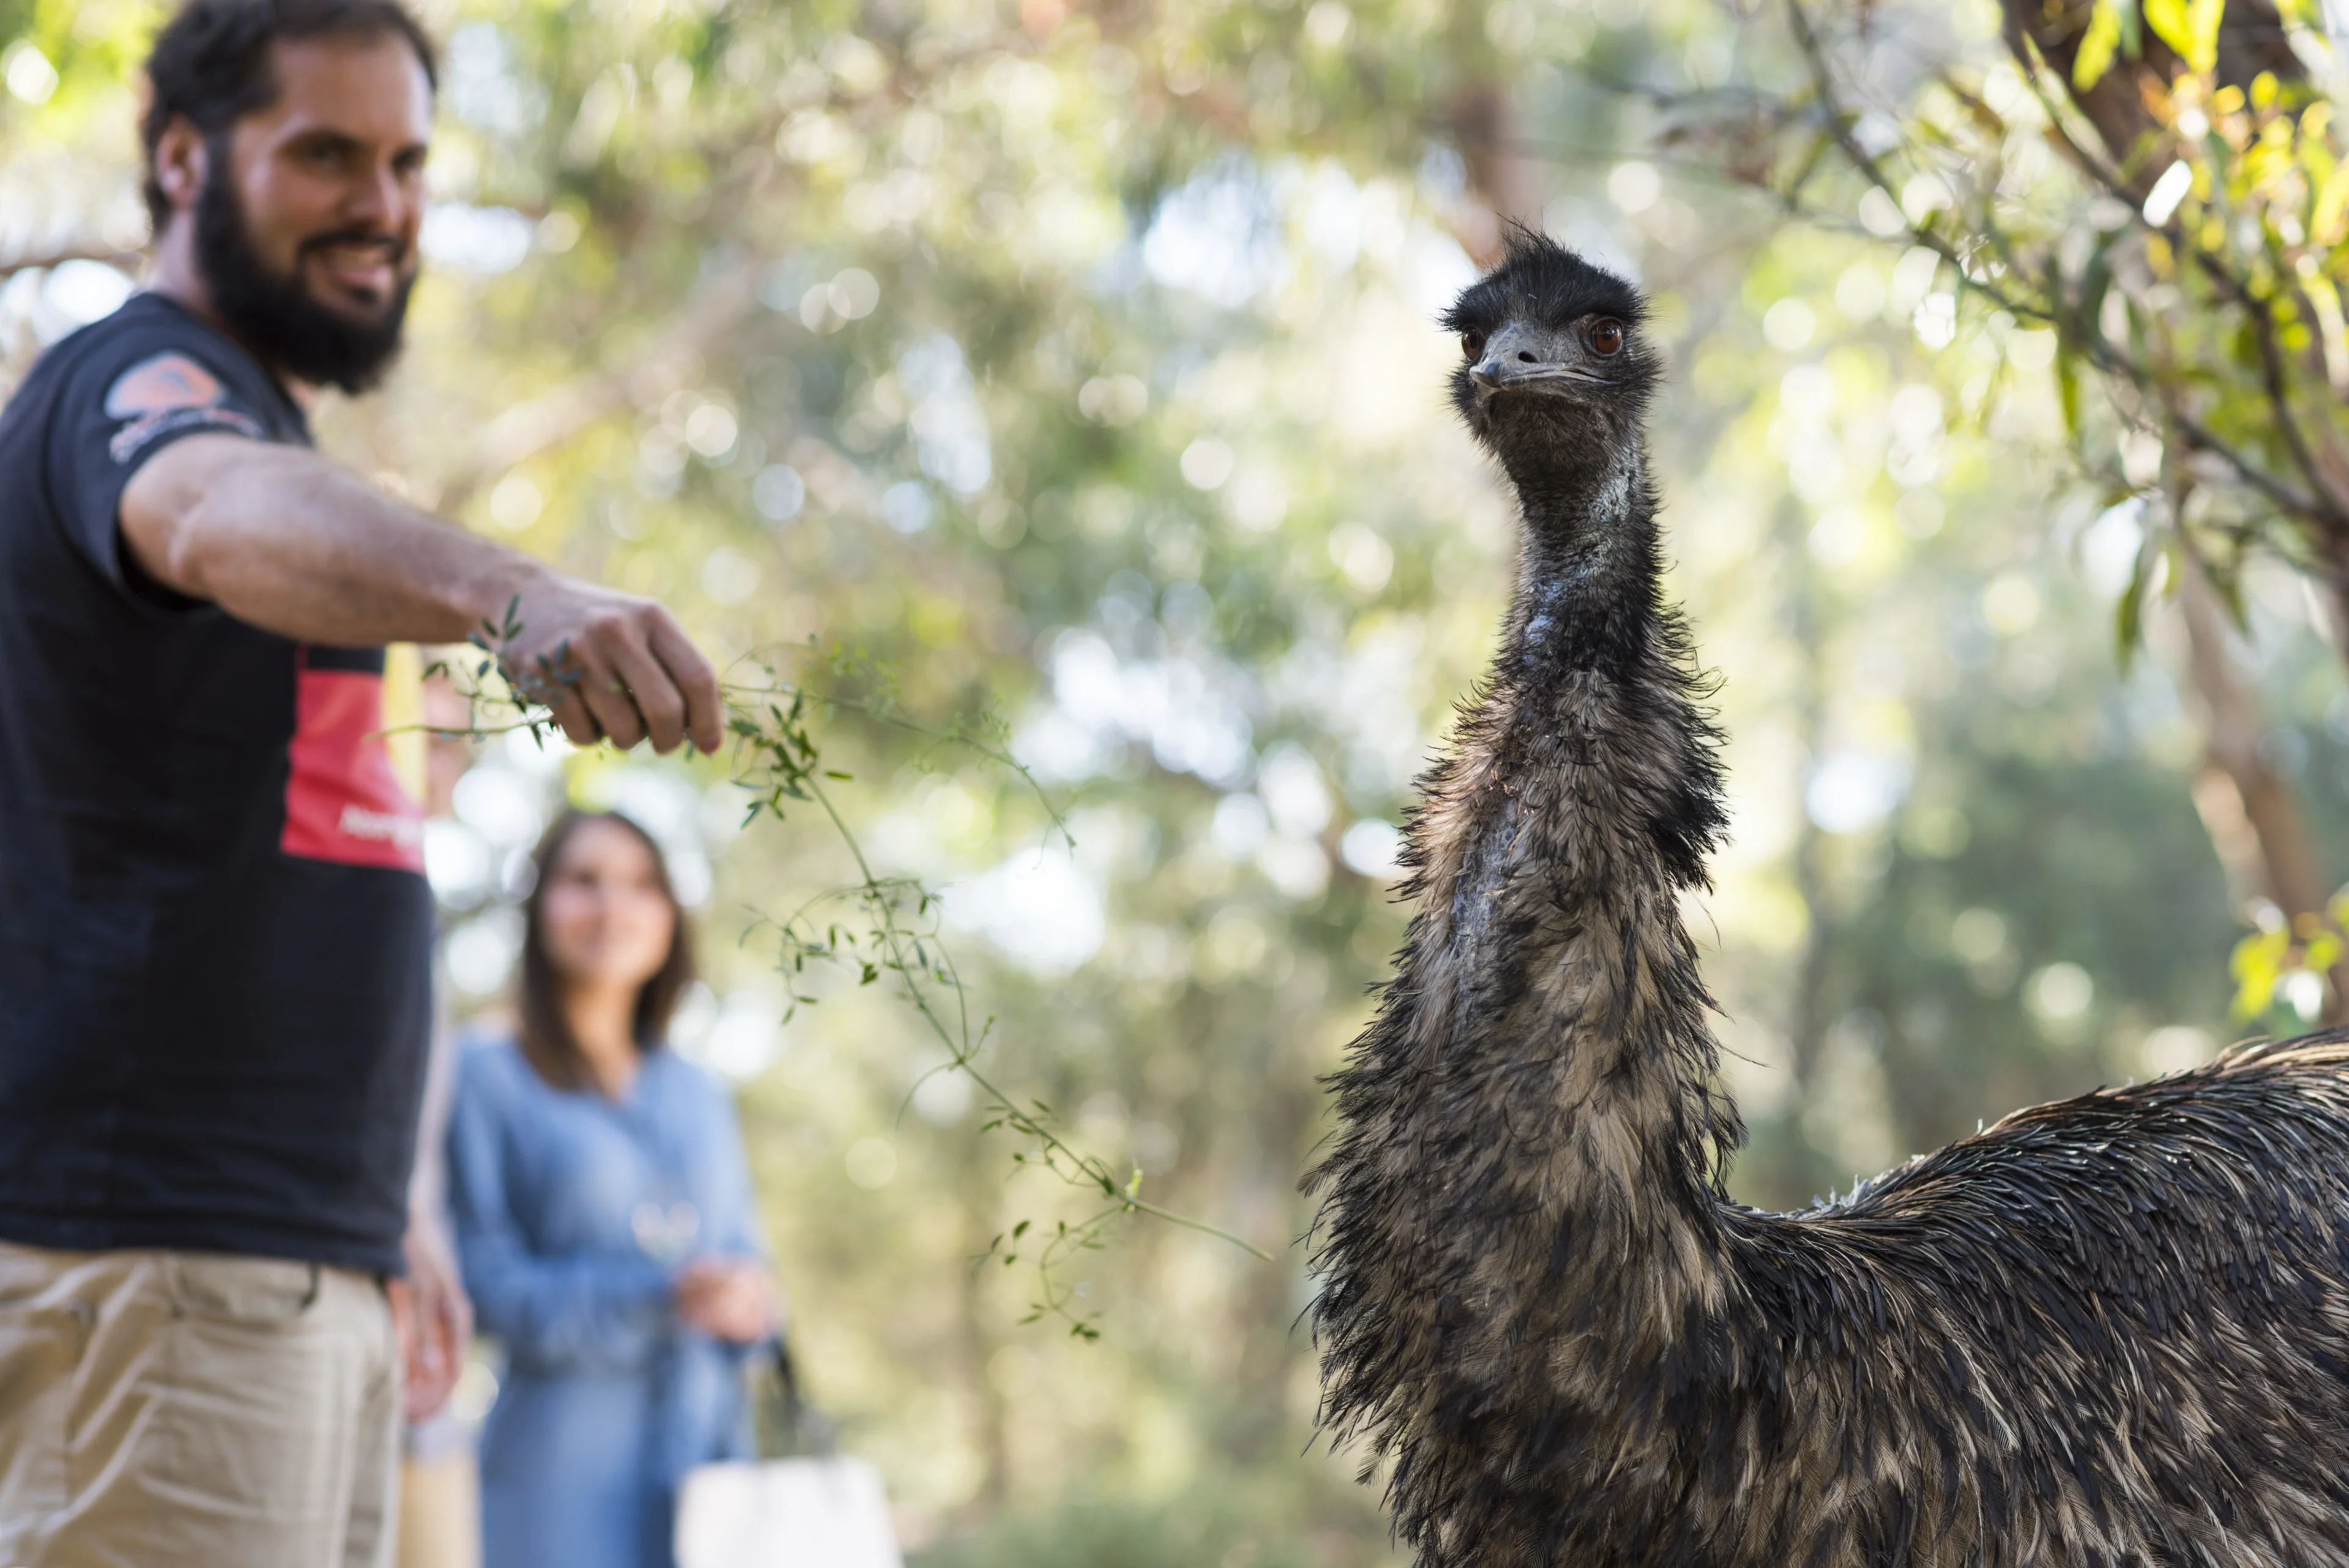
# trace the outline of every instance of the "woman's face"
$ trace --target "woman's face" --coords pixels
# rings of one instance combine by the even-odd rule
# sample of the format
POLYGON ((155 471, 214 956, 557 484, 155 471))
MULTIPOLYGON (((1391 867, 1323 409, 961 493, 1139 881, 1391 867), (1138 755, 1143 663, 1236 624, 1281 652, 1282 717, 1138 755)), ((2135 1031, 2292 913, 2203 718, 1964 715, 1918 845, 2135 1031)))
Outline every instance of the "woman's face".
POLYGON ((669 953, 676 918, 659 882, 654 854, 632 831, 611 821, 588 821, 571 833, 549 869, 539 914, 545 950, 558 977, 569 983, 640 986, 659 971, 669 953))

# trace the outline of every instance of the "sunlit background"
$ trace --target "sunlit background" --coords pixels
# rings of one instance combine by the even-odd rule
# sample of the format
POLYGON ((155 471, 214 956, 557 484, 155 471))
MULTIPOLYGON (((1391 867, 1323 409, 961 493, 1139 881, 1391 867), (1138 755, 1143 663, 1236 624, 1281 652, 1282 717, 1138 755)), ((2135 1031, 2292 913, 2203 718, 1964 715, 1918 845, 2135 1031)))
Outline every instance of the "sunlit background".
MULTIPOLYGON (((1800 222, 1676 139, 1666 97, 1782 82, 1790 53, 1779 14, 1684 0, 1235 0, 1223 4, 439 0, 422 7, 447 53, 411 349, 385 392, 324 410, 323 444, 390 488, 583 574, 665 599, 725 659, 819 639, 868 654, 917 717, 995 713, 1072 829, 1072 851, 1004 769, 848 721, 822 732, 855 828, 884 867, 938 886, 995 1073, 1166 1203, 1255 1240, 1278 1261, 1144 1221, 1078 1265, 1098 1343, 1027 1316, 1033 1277, 975 1261, 1016 1220, 1074 1216, 1081 1201, 1031 1173, 888 989, 813 972, 796 1016, 761 924, 846 875, 839 842, 813 817, 748 826, 728 769, 489 740, 427 839, 453 1012, 492 1019, 511 982, 529 846, 564 797, 629 810, 667 846, 707 955, 675 1043, 737 1085, 811 1390, 884 1471, 922 1563, 1267 1568, 1395 1562, 1358 1459, 1316 1446, 1298 1176, 1328 1121, 1316 1083, 1364 1019, 1404 920, 1390 889, 1407 786, 1490 649, 1512 563, 1513 515, 1443 398, 1456 348, 1433 323, 1514 212, 1643 284, 1671 363, 1653 435, 1675 566, 1727 728, 1735 837, 1696 917, 1752 1140, 1733 1183, 1752 1202, 1794 1206, 2028 1101, 2194 1064, 2255 1025, 2229 1019, 2228 949, 2258 913, 2165 605, 2124 669, 2112 609, 2140 557, 2140 504, 2080 481, 2062 445, 2051 332, 1965 302, 1885 194, 1800 222)), ((57 337, 119 304, 138 274, 134 68, 157 8, 128 0, 0 0, 0 389, 57 337)), ((2298 793, 2329 867, 2349 867, 2349 713, 2340 660, 2302 578, 2278 562, 2253 570, 2233 655, 2263 711, 2261 757, 2298 793)), ((2019 99, 1984 0, 1895 16, 1896 42, 2019 99)), ((2319 1012, 2309 983, 2287 988, 2272 1025, 2319 1012)), ((2149 484, 2162 454, 2121 446, 2112 461, 2149 484)))

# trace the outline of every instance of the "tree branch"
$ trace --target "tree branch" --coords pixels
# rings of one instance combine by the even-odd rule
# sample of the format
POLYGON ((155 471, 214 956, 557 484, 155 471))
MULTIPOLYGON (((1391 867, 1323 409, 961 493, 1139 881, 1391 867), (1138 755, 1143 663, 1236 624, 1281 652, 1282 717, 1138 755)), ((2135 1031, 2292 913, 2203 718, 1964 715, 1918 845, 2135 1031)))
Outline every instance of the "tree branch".
POLYGON ((579 375, 498 415, 486 426, 465 461, 444 479, 425 504, 444 514, 459 510, 479 488, 528 459, 564 442, 605 417, 650 394, 673 389, 691 362, 727 337, 755 301, 759 265, 742 261, 704 286, 667 334, 622 367, 579 375))
POLYGON ((2276 416, 2278 426, 2299 470, 2311 485, 2317 509, 2310 520, 2336 540, 2349 532, 2349 513, 2339 497, 2332 493, 2293 410, 2289 370, 2276 338, 2272 312, 2221 259, 2199 249, 2194 254, 2198 264, 2251 320, 2261 359, 2263 389, 2276 416))
POLYGON ((98 261, 129 270, 129 265, 144 259, 143 250, 96 244, 83 244, 51 252, 21 255, 0 260, 0 279, 22 271, 51 268, 75 261, 98 261))
MULTIPOLYGON (((2287 515, 2330 533, 2333 526, 2330 499, 2302 493, 2271 473, 2203 422, 2179 409, 2150 369, 2109 343, 2092 321, 2074 320, 2074 337, 2094 367, 2127 379, 2137 390, 2161 404, 2175 425, 2287 515)), ((1813 80, 1826 131, 1853 167, 1871 184, 1899 206, 1899 196, 1879 161, 1858 144, 1837 93, 1826 53, 1802 0, 1785 0, 1792 27, 1813 80)), ((2007 311, 2062 328, 2066 325, 2061 279, 2050 289, 2051 302, 2024 298, 1987 277, 1975 275, 1956 246, 1931 230, 1909 222, 1903 226, 1913 243, 1934 251, 1957 268, 1965 286, 2007 311)), ((2126 196, 2126 187, 2109 184, 2107 188, 2126 196)), ((2279 409, 2279 421, 2289 417, 2279 409)))

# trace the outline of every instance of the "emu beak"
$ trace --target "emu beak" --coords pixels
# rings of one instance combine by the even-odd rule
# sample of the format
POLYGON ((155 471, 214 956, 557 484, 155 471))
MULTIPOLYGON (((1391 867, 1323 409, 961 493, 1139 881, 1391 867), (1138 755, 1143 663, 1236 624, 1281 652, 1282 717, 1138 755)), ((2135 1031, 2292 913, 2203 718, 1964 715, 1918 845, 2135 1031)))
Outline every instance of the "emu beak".
POLYGON ((1578 365, 1578 347, 1564 331, 1555 331, 1514 319, 1491 335, 1479 359, 1468 369, 1468 378, 1483 396, 1516 389, 1560 396, 1573 384, 1605 384, 1602 379, 1578 365))

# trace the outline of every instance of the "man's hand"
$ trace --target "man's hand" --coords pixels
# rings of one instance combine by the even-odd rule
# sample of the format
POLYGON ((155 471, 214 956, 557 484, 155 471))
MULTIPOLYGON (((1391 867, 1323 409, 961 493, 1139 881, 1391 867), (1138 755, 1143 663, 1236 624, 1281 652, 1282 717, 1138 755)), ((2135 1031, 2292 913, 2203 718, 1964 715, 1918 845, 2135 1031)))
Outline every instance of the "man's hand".
POLYGON ((722 742, 723 714, 716 674, 667 610, 654 601, 550 575, 522 591, 512 612, 520 631, 498 651, 506 674, 523 696, 547 704, 568 738, 584 747, 606 738, 624 750, 648 737, 657 752, 667 753, 688 739, 700 752, 714 753, 722 742))
POLYGON ((523 695, 547 702, 566 735, 583 746, 608 738, 624 749, 647 737, 664 753, 688 740, 707 753, 722 744, 723 715, 715 674, 667 611, 654 602, 569 579, 520 554, 422 514, 309 450, 208 431, 178 441, 150 458, 128 482, 118 509, 122 545, 140 573, 176 593, 214 603, 245 623, 301 640, 355 647, 385 642, 454 643, 482 628, 519 627, 514 639, 496 649, 523 695))
POLYGON ((769 1337, 779 1327, 776 1293, 761 1264, 745 1259, 703 1258, 688 1264, 676 1282, 676 1298, 679 1317, 689 1326, 718 1340, 747 1345, 769 1337))
POLYGON ((436 1413, 448 1398, 460 1375, 472 1334, 472 1313, 444 1238, 435 1225, 411 1221, 404 1244, 409 1274, 388 1284, 406 1370, 404 1416, 413 1425, 436 1413))

